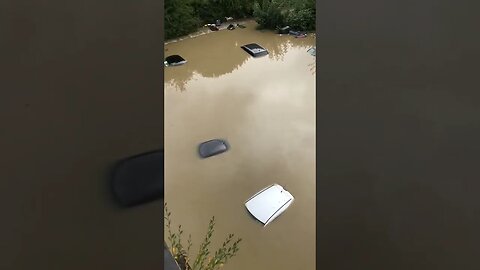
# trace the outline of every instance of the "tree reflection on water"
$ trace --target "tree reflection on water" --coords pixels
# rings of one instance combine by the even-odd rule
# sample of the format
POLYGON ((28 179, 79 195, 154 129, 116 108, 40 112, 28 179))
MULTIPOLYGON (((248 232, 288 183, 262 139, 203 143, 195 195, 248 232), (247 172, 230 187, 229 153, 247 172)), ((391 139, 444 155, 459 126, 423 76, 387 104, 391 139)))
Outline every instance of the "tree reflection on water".
MULTIPOLYGON (((197 75, 209 78, 216 78, 232 72, 238 69, 252 57, 241 49, 240 46, 250 43, 257 42, 269 51, 269 58, 276 61, 284 61, 285 54, 292 48, 308 50, 312 45, 312 36, 305 38, 297 38, 287 35, 281 35, 275 34, 270 31, 259 31, 250 26, 250 29, 245 29, 230 31, 212 33, 198 38, 193 43, 183 46, 183 50, 188 47, 190 49, 183 56, 187 59, 188 63, 182 66, 165 68, 166 84, 180 91, 186 91, 188 82, 197 74, 197 75), (249 31, 242 33, 245 30, 249 31)), ((310 71, 315 72, 315 62, 310 67, 310 71)), ((174 46, 177 44, 170 44, 167 46, 174 46)), ((166 51, 173 51, 166 48, 166 51)))

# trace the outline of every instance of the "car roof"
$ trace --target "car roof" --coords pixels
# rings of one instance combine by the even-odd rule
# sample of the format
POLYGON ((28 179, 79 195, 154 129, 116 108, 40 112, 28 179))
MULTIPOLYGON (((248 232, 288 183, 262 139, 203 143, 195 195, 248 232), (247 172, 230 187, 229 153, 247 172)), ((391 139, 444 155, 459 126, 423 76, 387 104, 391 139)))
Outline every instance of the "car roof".
POLYGON ((247 47, 247 48, 252 50, 255 49, 261 49, 265 50, 264 48, 259 45, 255 43, 251 43, 243 46, 247 47))
POLYGON ((214 139, 201 143, 199 146, 199 153, 202 158, 206 158, 212 156, 222 153, 228 150, 229 149, 229 145, 225 140, 219 139, 214 139))
POLYGON ((274 184, 270 186, 265 188, 259 192, 246 201, 245 205, 251 214, 261 222, 265 224, 269 221, 271 217, 287 203, 293 200, 293 196, 289 192, 285 190, 279 184, 274 184))
POLYGON ((268 52, 266 49, 255 43, 250 43, 252 44, 247 44, 240 47, 243 49, 248 53, 254 57, 256 57, 263 56, 268 54, 268 52))
POLYGON ((181 62, 186 60, 185 59, 179 55, 172 55, 165 58, 165 62, 166 60, 169 64, 173 63, 177 63, 181 62))

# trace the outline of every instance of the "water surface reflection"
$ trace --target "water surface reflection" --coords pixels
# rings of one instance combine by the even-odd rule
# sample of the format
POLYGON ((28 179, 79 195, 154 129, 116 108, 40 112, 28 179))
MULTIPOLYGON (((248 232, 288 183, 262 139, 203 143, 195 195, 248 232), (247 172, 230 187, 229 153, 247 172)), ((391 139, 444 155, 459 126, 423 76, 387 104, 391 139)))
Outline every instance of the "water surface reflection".
MULTIPOLYGON (((246 22, 247 28, 243 29, 238 28, 232 31, 225 30, 198 36, 193 38, 171 43, 165 44, 165 55, 179 54, 187 60, 189 64, 176 67, 170 67, 165 69, 165 81, 180 91, 185 91, 187 82, 193 79, 197 75, 209 78, 216 78, 233 72, 238 69, 248 61, 251 57, 239 47, 249 43, 258 43, 269 51, 268 58, 280 61, 284 61, 284 56, 288 50, 292 48, 308 50, 314 42, 314 36, 312 35, 306 38, 297 38, 287 35, 280 35, 267 31, 258 31, 254 30, 256 24, 253 22, 246 22)), ((315 62, 313 61, 309 64, 314 66, 315 62)))

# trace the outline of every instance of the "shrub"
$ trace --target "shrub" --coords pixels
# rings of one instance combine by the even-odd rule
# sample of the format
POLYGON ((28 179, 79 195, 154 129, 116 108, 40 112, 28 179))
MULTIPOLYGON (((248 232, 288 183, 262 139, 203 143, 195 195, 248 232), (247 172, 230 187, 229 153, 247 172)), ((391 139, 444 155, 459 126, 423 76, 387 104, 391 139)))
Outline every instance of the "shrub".
POLYGON ((165 211, 164 216, 166 223, 165 225, 167 229, 169 244, 170 242, 170 251, 175 259, 183 270, 215 270, 221 267, 230 259, 236 255, 239 249, 238 245, 241 241, 241 237, 232 242, 235 234, 229 234, 219 249, 215 251, 214 255, 209 257, 211 240, 214 232, 215 220, 213 216, 209 223, 207 233, 203 241, 200 246, 199 251, 193 262, 191 261, 190 250, 192 243, 190 234, 187 243, 188 245, 186 251, 182 243, 182 239, 183 231, 181 225, 178 226, 178 232, 172 231, 170 218, 171 214, 168 210, 166 202, 164 208, 165 211))
POLYGON ((200 21, 196 15, 194 14, 194 10, 189 0, 165 0, 165 18, 164 22, 165 36, 166 39, 170 39, 188 34, 196 30, 200 26, 200 21))
POLYGON ((281 26, 285 24, 285 14, 284 16, 285 11, 283 7, 283 0, 263 0, 262 3, 255 2, 253 6, 253 15, 255 19, 261 28, 274 29, 281 26))
POLYGON ((309 9, 302 9, 295 12, 290 12, 287 16, 286 20, 286 24, 287 24, 294 29, 303 30, 301 31, 311 30, 315 29, 315 14, 313 10, 309 9))
POLYGON ((260 28, 275 29, 282 26, 289 25, 292 29, 304 31, 309 30, 315 30, 315 10, 314 1, 308 0, 264 0, 261 2, 255 2, 253 6, 253 14, 257 22, 260 26, 260 28))

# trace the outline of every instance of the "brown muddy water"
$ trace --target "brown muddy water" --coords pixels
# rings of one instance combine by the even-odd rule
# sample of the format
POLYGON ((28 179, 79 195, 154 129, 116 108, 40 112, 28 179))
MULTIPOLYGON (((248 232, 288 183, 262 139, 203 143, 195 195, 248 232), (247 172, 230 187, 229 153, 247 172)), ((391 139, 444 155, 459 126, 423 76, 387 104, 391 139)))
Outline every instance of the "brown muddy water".
POLYGON ((225 30, 166 44, 165 55, 179 54, 189 62, 184 66, 165 68, 165 149, 166 153, 165 170, 165 201, 169 204, 174 225, 181 224, 187 234, 191 233, 193 242, 192 250, 196 252, 206 232, 209 219, 214 215, 217 223, 212 247, 218 247, 229 232, 243 238, 238 255, 225 265, 225 269, 289 269, 315 269, 315 58, 306 51, 315 45, 315 37, 300 38, 255 30, 255 22, 248 22, 245 29, 225 30), (244 202, 252 195, 271 183, 278 183, 290 191, 295 198, 295 202, 279 217, 265 228, 246 212, 244 202), (197 153, 198 144, 214 138, 225 138, 232 147, 227 153, 201 160, 197 153), (254 59, 239 47, 249 43, 259 43, 271 53, 267 56, 254 59))

